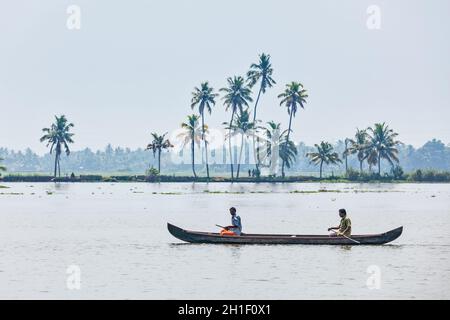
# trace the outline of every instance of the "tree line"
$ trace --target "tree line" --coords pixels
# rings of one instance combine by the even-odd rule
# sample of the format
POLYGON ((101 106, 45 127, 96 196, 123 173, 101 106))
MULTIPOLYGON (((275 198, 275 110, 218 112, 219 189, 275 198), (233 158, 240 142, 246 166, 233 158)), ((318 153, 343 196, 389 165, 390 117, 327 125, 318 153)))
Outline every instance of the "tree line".
MULTIPOLYGON (((73 172, 77 173, 134 174, 142 174, 149 166, 153 166, 157 169, 157 159, 153 158, 145 148, 131 149, 108 145, 102 150, 94 151, 88 148, 71 152, 70 157, 63 154, 60 159, 62 175, 69 175, 73 172)), ((404 144, 398 147, 398 159, 405 173, 421 170, 423 174, 429 170, 442 171, 450 171, 450 146, 437 139, 432 139, 419 148, 404 144)), ((15 172, 28 173, 32 174, 53 171, 54 167, 54 157, 50 154, 38 155, 29 148, 22 151, 17 151, 4 148, 0 148, 0 158, 5 159, 0 162, 0 166, 6 171, 2 174, 11 174, 15 172)), ((296 144, 297 154, 294 164, 288 171, 290 175, 309 175, 319 168, 310 161, 306 154, 316 152, 316 147, 306 145, 301 142, 296 144)), ((190 163, 173 163, 169 154, 163 153, 161 163, 161 170, 169 174, 188 175, 192 171, 190 163)), ((345 141, 342 139, 332 144, 333 150, 341 156, 342 162, 325 166, 323 170, 328 175, 345 175, 345 159, 343 155, 345 150, 345 141)), ((360 163, 356 154, 347 157, 349 175, 360 175, 360 163)), ((224 165, 212 164, 217 174, 224 175, 230 170, 224 165)), ((372 165, 372 169, 365 160, 363 166, 363 172, 368 174, 374 170, 378 170, 377 166, 372 165)), ((389 162, 381 162, 381 171, 390 174, 391 168, 389 162)), ((249 156, 245 155, 243 162, 243 167, 246 171, 254 167, 248 161, 249 156)), ((196 168, 201 169, 204 165, 199 164, 196 168)))
MULTIPOLYGON (((181 123, 182 133, 178 134, 184 146, 190 146, 192 175, 197 179, 199 166, 195 162, 196 147, 201 149, 202 157, 202 166, 206 174, 206 179, 210 179, 209 146, 209 129, 206 116, 211 114, 220 100, 225 110, 229 112, 230 119, 221 123, 227 132, 226 137, 228 144, 227 157, 229 158, 228 169, 232 180, 240 178, 245 147, 251 145, 254 167, 245 166, 251 176, 260 177, 262 167, 278 167, 278 157, 281 161, 281 177, 285 177, 286 171, 295 172, 308 160, 308 166, 316 166, 322 179, 324 167, 339 168, 341 164, 345 164, 345 175, 354 174, 353 163, 357 160, 360 176, 366 171, 381 176, 383 167, 387 166, 390 172, 400 171, 399 162, 410 159, 401 155, 415 152, 410 148, 404 148, 404 144, 397 139, 398 134, 385 123, 377 123, 365 129, 357 129, 353 138, 346 138, 336 146, 326 141, 322 141, 303 153, 299 152, 302 146, 296 144, 291 139, 294 125, 293 121, 299 109, 304 109, 309 95, 301 82, 295 81, 288 82, 282 92, 277 95, 279 104, 287 111, 288 126, 284 130, 281 124, 270 120, 264 122, 258 118, 258 105, 264 94, 276 83, 270 55, 264 53, 259 56, 258 62, 250 64, 249 69, 244 76, 235 75, 226 79, 226 86, 216 90, 206 80, 194 88, 191 96, 190 107, 195 113, 187 115, 186 120, 181 123), (232 138, 237 138, 240 142, 238 147, 232 145, 232 138), (255 92, 256 98, 252 99, 255 92)), ((50 126, 42 129, 43 134, 40 139, 49 149, 50 154, 54 156, 52 169, 54 177, 61 176, 61 158, 64 153, 68 157, 71 153, 69 145, 74 142, 73 123, 69 122, 65 116, 57 116, 50 126)), ((167 133, 151 132, 151 142, 144 148, 154 155, 156 169, 152 165, 150 173, 161 174, 161 162, 170 160, 163 156, 163 152, 175 147, 167 137, 167 133)), ((103 167, 101 161, 108 163, 111 152, 93 154, 89 149, 84 149, 84 157, 98 164, 99 169, 103 167)), ((0 155, 10 163, 11 155, 4 149, 0 149, 0 155)), ((142 154, 143 150, 137 150, 136 153, 143 164, 147 162, 142 154)), ((25 157, 32 158, 36 162, 36 156, 28 151, 25 157)), ((77 171, 92 165, 87 163, 79 166, 77 171)), ((441 157, 448 153, 448 148, 444 145, 441 157)), ((433 140, 434 147, 442 149, 442 145, 433 140)), ((132 161, 131 150, 127 150, 129 158, 125 161, 132 161)), ((130 163, 120 163, 125 169, 130 167, 130 163)), ((5 166, 0 166, 0 171, 6 171, 5 166)))

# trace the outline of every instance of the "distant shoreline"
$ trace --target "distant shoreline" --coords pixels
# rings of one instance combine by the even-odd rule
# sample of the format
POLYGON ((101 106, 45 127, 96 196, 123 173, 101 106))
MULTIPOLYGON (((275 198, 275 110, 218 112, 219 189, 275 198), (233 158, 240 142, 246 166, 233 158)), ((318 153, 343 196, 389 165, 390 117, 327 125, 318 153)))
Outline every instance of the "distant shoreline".
POLYGON ((382 177, 363 179, 351 179, 337 176, 335 177, 320 178, 312 176, 286 176, 285 178, 279 177, 242 177, 233 180, 228 177, 211 177, 209 180, 205 177, 199 177, 167 175, 154 176, 136 175, 119 175, 115 176, 97 175, 82 175, 71 177, 66 177, 54 178, 53 176, 39 175, 8 175, 0 177, 0 183, 17 182, 27 182, 31 183, 50 182, 68 182, 72 183, 101 182, 105 183, 122 182, 159 183, 180 183, 184 182, 215 183, 320 183, 318 182, 327 183, 450 183, 450 179, 448 175, 428 177, 424 176, 419 179, 408 177, 397 179, 388 176, 382 177))

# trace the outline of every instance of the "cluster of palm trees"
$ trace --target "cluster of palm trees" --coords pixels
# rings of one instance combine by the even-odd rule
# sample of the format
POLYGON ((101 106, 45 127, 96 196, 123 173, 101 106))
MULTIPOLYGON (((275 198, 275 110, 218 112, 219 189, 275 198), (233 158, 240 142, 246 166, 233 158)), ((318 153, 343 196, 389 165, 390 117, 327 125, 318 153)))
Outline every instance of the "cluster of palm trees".
POLYGON ((381 159, 387 160, 392 167, 399 162, 397 146, 403 143, 397 139, 398 133, 394 132, 385 122, 382 123, 377 123, 372 127, 362 130, 357 129, 354 139, 348 139, 349 145, 344 152, 344 158, 352 154, 356 154, 360 165, 360 171, 362 174, 363 168, 363 162, 367 161, 370 171, 373 166, 377 166, 379 176, 381 173, 381 159))
MULTIPOLYGON (((345 163, 346 175, 348 171, 347 157, 355 154, 359 162, 360 172, 363 173, 363 162, 367 161, 370 172, 373 166, 377 166, 377 172, 379 177, 381 174, 381 160, 387 160, 392 167, 399 162, 398 155, 398 151, 397 146, 402 143, 396 139, 398 135, 385 123, 375 123, 373 127, 369 127, 363 130, 357 129, 353 139, 345 138, 345 149, 343 153, 345 163)), ((312 163, 319 166, 320 174, 320 178, 322 178, 323 165, 337 164, 342 162, 337 152, 335 152, 331 144, 327 142, 323 141, 319 144, 314 144, 317 150, 306 154, 312 163)))
MULTIPOLYGON (((298 82, 293 82, 286 84, 284 91, 278 95, 280 106, 285 106, 289 117, 288 129, 282 130, 281 124, 271 121, 267 122, 265 127, 260 125, 261 121, 257 119, 257 109, 261 96, 276 83, 273 77, 273 70, 269 55, 262 53, 259 57, 258 63, 251 64, 245 78, 241 76, 235 76, 227 78, 227 86, 219 89, 225 110, 230 112, 230 120, 223 123, 227 132, 231 179, 239 179, 245 138, 252 138, 255 161, 255 172, 259 175, 260 166, 270 167, 272 172, 276 172, 279 158, 281 162, 281 174, 285 178, 285 168, 290 168, 296 159, 298 151, 294 142, 289 139, 292 131, 292 122, 299 108, 304 108, 308 95, 302 84, 298 82), (240 138, 240 148, 234 156, 231 140, 234 136, 240 138), (252 89, 259 84, 257 94, 252 113, 249 105, 253 103, 252 89)), ((402 143, 396 140, 398 135, 384 123, 377 123, 372 127, 362 130, 358 129, 353 139, 345 139, 345 150, 342 156, 345 160, 346 174, 348 170, 347 157, 355 154, 360 164, 360 172, 363 173, 363 162, 367 161, 370 171, 373 166, 378 166, 378 175, 381 175, 381 161, 385 158, 393 167, 398 161, 398 151, 396 146, 402 143)), ((184 146, 190 144, 193 176, 197 177, 195 166, 195 146, 204 145, 206 177, 210 179, 210 174, 208 158, 208 126, 205 122, 206 114, 211 114, 219 96, 206 80, 193 89, 190 107, 197 110, 198 114, 187 115, 187 121, 180 124, 183 131, 179 136, 182 140, 184 146)), ((42 129, 45 134, 40 138, 40 142, 45 142, 50 149, 50 153, 55 153, 54 176, 60 175, 60 160, 63 150, 68 156, 70 153, 69 144, 73 142, 73 135, 70 131, 74 124, 68 122, 65 116, 55 116, 55 122, 48 128, 42 129)), ((328 142, 323 141, 319 144, 315 144, 316 151, 305 154, 313 164, 320 166, 320 178, 322 178, 323 165, 343 163, 339 155, 328 142)), ((154 157, 158 159, 157 173, 161 173, 161 154, 163 150, 167 150, 174 147, 167 137, 167 132, 161 135, 152 132, 152 141, 148 144, 146 149, 153 152, 154 157)), ((5 171, 4 167, 0 165, 0 171, 5 171)))
MULTIPOLYGON (((239 177, 244 143, 244 138, 252 137, 257 173, 262 164, 261 157, 270 158, 267 165, 273 167, 276 161, 272 161, 273 156, 281 158, 282 164, 282 175, 285 176, 285 167, 289 168, 295 160, 297 153, 297 149, 294 142, 290 141, 290 134, 292 130, 292 121, 299 108, 304 108, 308 95, 300 82, 292 82, 286 85, 285 91, 278 95, 281 106, 286 106, 289 117, 289 128, 280 134, 281 124, 269 121, 266 128, 258 125, 261 121, 257 119, 257 109, 261 96, 277 82, 272 78, 273 72, 270 55, 262 53, 259 57, 258 63, 251 64, 245 78, 241 76, 227 77, 227 86, 219 89, 226 111, 231 111, 231 116, 229 122, 222 122, 228 132, 226 136, 229 143, 229 155, 232 180, 239 177), (237 164, 236 173, 235 171, 233 151, 231 138, 240 135, 241 141, 237 164), (257 96, 253 108, 253 116, 251 117, 250 105, 253 101, 252 89, 259 84, 257 96), (268 147, 261 149, 260 141, 262 138, 268 147), (273 143, 278 149, 278 154, 274 156, 273 143), (272 139, 276 136, 277 140, 272 139)), ((190 143, 193 175, 197 177, 195 169, 195 146, 203 142, 205 159, 206 175, 209 180, 210 176, 208 157, 208 127, 205 123, 206 113, 211 114, 219 96, 206 80, 192 91, 191 108, 197 108, 199 115, 194 114, 187 116, 187 121, 181 124, 184 132, 181 136, 185 145, 190 143)), ((54 176, 60 175, 60 160, 63 150, 68 156, 70 153, 69 144, 73 142, 73 134, 69 131, 74 125, 68 122, 63 114, 62 116, 55 116, 55 122, 48 128, 43 128, 44 134, 39 141, 47 143, 51 153, 55 152, 54 176)), ((161 135, 153 131, 151 140, 146 149, 152 151, 154 156, 158 158, 158 174, 161 170, 161 151, 174 147, 166 137, 167 133, 161 135)))
MULTIPOLYGON (((258 124, 262 121, 257 119, 257 109, 261 96, 276 83, 272 76, 273 72, 270 55, 262 53, 259 57, 258 63, 251 64, 245 78, 241 76, 235 76, 227 78, 227 86, 219 89, 218 92, 222 93, 222 99, 226 111, 230 111, 230 120, 222 123, 227 131, 226 138, 228 142, 228 151, 230 164, 231 180, 239 178, 245 137, 252 138, 257 173, 259 174, 261 164, 261 156, 268 158, 273 152, 271 146, 274 142, 272 137, 281 131, 281 124, 270 121, 265 128, 258 124), (237 135, 240 139, 240 146, 237 157, 237 163, 235 163, 231 139, 237 135), (258 90, 252 113, 249 104, 253 103, 252 90, 259 83, 258 90), (267 147, 261 150, 261 138, 267 147)), ((208 180, 210 176, 208 158, 208 142, 207 137, 208 127, 205 123, 205 110, 210 115, 219 95, 207 81, 196 87, 192 93, 191 108, 197 108, 199 115, 193 114, 188 116, 187 121, 181 125, 185 132, 181 134, 184 144, 190 144, 191 148, 192 170, 195 177, 197 177, 194 158, 195 145, 200 145, 202 140, 204 144, 206 175, 208 180), (201 124, 197 123, 201 117, 201 124)), ((289 117, 289 127, 281 134, 277 134, 278 139, 275 143, 279 150, 278 155, 282 162, 282 175, 285 176, 285 167, 289 168, 295 160, 297 149, 294 142, 290 141, 290 134, 292 130, 292 120, 299 108, 304 108, 308 95, 300 82, 292 82, 287 84, 285 90, 278 97, 282 106, 286 106, 289 117)), ((274 163, 269 161, 269 167, 274 163)))

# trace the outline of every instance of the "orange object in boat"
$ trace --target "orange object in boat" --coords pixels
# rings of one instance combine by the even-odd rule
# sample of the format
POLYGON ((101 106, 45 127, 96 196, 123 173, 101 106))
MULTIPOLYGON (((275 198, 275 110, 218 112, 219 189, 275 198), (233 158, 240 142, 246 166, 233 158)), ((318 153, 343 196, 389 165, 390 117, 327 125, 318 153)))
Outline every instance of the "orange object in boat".
POLYGON ((229 230, 223 229, 222 231, 221 229, 220 235, 223 236, 232 236, 237 235, 234 232, 229 230))

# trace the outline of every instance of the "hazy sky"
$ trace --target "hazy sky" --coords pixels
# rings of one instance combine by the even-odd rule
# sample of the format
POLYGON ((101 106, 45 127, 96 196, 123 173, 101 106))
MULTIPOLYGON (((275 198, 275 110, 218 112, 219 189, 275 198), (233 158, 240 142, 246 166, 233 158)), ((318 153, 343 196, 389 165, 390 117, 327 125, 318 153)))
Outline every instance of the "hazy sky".
MULTIPOLYGON (((290 81, 301 81, 310 94, 305 110, 300 110, 294 122, 294 138, 311 144, 324 140, 335 141, 352 135, 357 127, 361 128, 383 120, 399 132, 401 141, 417 146, 434 137, 450 143, 450 18, 450 1, 372 0, 313 1, 287 0, 207 0, 121 1, 93 0, 49 1, 1 0, 0 5, 0 146, 18 149, 30 147, 42 154, 46 147, 39 142, 42 128, 50 124, 54 114, 65 114, 75 125, 75 150, 87 147, 95 149, 104 148, 107 143, 134 148, 146 146, 151 131, 173 131, 190 113, 190 97, 193 87, 208 79, 216 90, 225 85, 228 76, 245 74, 250 63, 255 62, 259 53, 264 52, 271 54, 277 85, 261 98, 258 117, 265 121, 275 120, 287 125, 289 116, 276 97, 290 81), (69 30, 66 25, 68 5, 79 5, 81 12, 81 30, 69 30), (368 5, 378 5, 381 10, 381 30, 371 30, 366 26, 368 5)), ((229 117, 220 101, 207 121, 212 128, 218 126, 229 117)))

